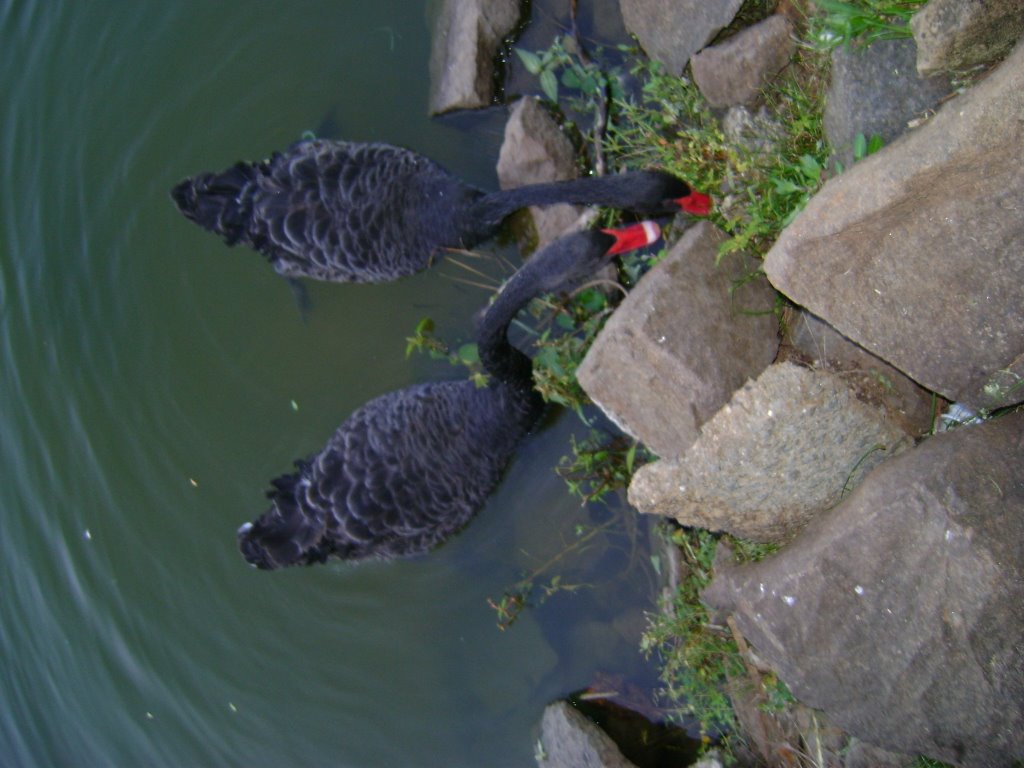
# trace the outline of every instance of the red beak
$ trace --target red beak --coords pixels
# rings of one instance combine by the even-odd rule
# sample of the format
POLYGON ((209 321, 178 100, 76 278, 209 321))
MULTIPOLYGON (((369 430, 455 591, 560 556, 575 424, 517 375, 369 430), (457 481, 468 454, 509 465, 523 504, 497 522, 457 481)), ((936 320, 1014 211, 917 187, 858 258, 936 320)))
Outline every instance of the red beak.
POLYGON ((700 192, 692 191, 689 195, 675 199, 675 203, 686 213, 696 216, 706 216, 711 213, 713 206, 712 198, 709 196, 700 192))
POLYGON ((614 237, 616 242, 607 250, 607 255, 615 255, 647 246, 657 241, 661 235, 659 226, 654 221, 643 221, 636 224, 614 229, 602 229, 601 231, 614 237))

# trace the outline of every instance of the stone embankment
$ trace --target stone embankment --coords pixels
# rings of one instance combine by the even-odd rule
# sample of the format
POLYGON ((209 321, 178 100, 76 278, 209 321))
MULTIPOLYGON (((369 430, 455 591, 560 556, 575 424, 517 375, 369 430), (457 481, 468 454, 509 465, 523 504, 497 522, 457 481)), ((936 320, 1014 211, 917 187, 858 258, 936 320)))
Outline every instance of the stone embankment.
MULTIPOLYGON (((628 494, 636 509, 704 528, 783 545, 763 562, 737 567, 722 556, 705 601, 743 633, 752 648, 747 662, 775 671, 799 700, 864 744, 967 766, 1012 765, 1024 756, 1024 417, 1015 407, 1024 401, 1024 41, 1024 6, 1014 2, 931 0, 912 20, 914 38, 835 50, 826 118, 827 136, 841 166, 779 238, 763 263, 764 276, 731 293, 733 278, 752 269, 743 254, 716 266, 716 247, 724 235, 707 221, 689 229, 625 300, 595 344, 580 371, 580 383, 619 425, 662 457, 637 473, 628 494), (883 136, 883 149, 853 164, 853 137, 858 134, 883 136), (992 417, 942 433, 952 420, 939 415, 953 402, 958 412, 992 417), (769 312, 778 291, 795 307, 784 330, 769 312), (973 86, 957 93, 951 85, 966 67, 987 67, 973 86)), ((695 81, 724 120, 756 125, 759 92, 792 55, 792 18, 781 13, 709 47, 742 4, 739 0, 620 0, 622 17, 647 53, 680 75, 689 64, 695 81)), ((503 153, 502 183, 513 184, 574 173, 547 114, 526 100, 514 109, 506 139, 530 146, 526 172, 503 153), (553 149, 539 151, 530 143, 547 133, 553 149)), ((545 744, 550 765, 621 765, 617 758, 551 756, 572 739, 545 744)), ((866 751, 817 743, 847 767, 866 751)), ((570 209, 542 226, 548 238, 578 213, 570 209)), ((767 765, 783 764, 765 739, 760 757, 767 765)), ((875 750, 861 765, 900 758, 875 750)), ((445 9, 473 4, 446 0, 445 9)))

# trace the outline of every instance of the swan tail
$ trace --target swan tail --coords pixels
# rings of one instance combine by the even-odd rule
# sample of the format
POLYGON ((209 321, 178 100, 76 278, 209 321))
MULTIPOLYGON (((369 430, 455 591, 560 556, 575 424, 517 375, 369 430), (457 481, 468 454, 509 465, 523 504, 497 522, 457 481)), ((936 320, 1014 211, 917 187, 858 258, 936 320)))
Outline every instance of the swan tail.
POLYGON ((205 173, 183 180, 172 189, 171 195, 180 212, 187 218, 207 230, 222 236, 230 246, 247 239, 252 213, 252 197, 258 178, 258 167, 247 163, 239 163, 227 170, 219 173, 205 173))
POLYGON ((297 461, 298 472, 273 479, 267 495, 272 504, 271 508, 255 522, 243 525, 238 532, 238 544, 245 558, 253 565, 266 570, 302 563, 323 562, 328 553, 321 544, 325 526, 324 511, 308 504, 303 476, 307 464, 297 461))

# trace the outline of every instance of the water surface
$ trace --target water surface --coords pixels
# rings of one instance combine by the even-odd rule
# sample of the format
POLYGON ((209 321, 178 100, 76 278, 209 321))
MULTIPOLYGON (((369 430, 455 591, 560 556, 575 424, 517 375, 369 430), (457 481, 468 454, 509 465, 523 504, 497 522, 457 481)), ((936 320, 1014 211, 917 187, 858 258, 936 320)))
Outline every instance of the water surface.
POLYGON ((492 188, 502 113, 435 121, 426 118, 428 23, 421 2, 331 0, 216 2, 205 0, 9 0, 0 3, 0 57, 5 98, 0 226, 0 303, 3 355, 0 384, 2 692, 0 751, 5 765, 520 766, 531 764, 536 725, 546 702, 587 685, 595 671, 634 671, 637 634, 653 588, 643 552, 602 545, 567 563, 565 575, 596 586, 556 596, 501 633, 486 602, 575 537, 575 529, 622 512, 581 509, 550 470, 566 449, 573 418, 552 420, 527 441, 493 500, 465 533, 426 558, 352 568, 339 564, 270 574, 248 569, 235 548, 235 527, 264 511, 267 481, 322 444, 348 413, 375 395, 422 380, 460 375, 444 364, 404 356, 405 338, 425 314, 453 344, 472 338, 472 315, 487 294, 456 282, 445 267, 384 287, 308 284, 314 311, 304 323, 288 286, 253 252, 230 248, 177 215, 167 191, 182 176, 268 155, 310 130, 356 139, 385 140, 424 152, 475 183, 492 188))

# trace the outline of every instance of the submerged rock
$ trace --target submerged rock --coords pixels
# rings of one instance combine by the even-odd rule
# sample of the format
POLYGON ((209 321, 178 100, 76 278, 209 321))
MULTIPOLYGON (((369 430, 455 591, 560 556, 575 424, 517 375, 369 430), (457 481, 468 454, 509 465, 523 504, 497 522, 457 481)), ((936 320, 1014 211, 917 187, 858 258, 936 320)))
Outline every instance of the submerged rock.
POLYGON ((1024 400, 1024 181, 1024 48, 1022 44, 994 73, 945 107, 923 126, 827 182, 779 238, 765 259, 765 271, 775 287, 861 346, 895 366, 928 389, 975 408, 994 408, 1024 400))
POLYGON ((627 29, 636 36, 640 44, 650 57, 662 63, 672 74, 680 75, 692 56, 714 38, 717 33, 732 21, 742 4, 742 0, 620 0, 622 15, 627 29))
MULTIPOLYGON (((578 176, 573 145, 552 117, 534 97, 524 97, 513 105, 507 124, 497 166, 497 173, 501 187, 505 189, 536 183, 566 180, 578 176)), ((566 204, 545 207, 533 207, 529 209, 536 232, 537 248, 541 247, 559 236, 577 221, 584 208, 566 204)))
POLYGON ((597 726, 567 702, 559 701, 550 705, 545 709, 541 724, 540 751, 537 761, 538 768, 635 768, 634 764, 627 760, 612 740, 597 726))
POLYGON ((434 22, 430 62, 431 84, 429 99, 429 113, 435 115, 458 109, 470 109, 489 106, 494 98, 494 76, 493 63, 503 40, 513 31, 520 17, 520 0, 442 0, 441 8, 434 22))
POLYGON ((691 64, 695 83, 712 107, 724 107, 752 103, 758 99, 763 89, 788 63, 795 49, 793 37, 793 25, 784 15, 774 15, 743 30, 719 45, 707 47, 692 57, 691 64))
POLYGON ((695 526, 764 542, 778 542, 790 538, 814 516, 837 503, 874 466, 911 444, 907 435, 882 408, 860 402, 844 378, 826 371, 806 369, 791 363, 776 363, 735 394, 730 402, 703 426, 700 437, 680 458, 649 463, 637 472, 629 488, 629 500, 639 511, 671 516, 684 526, 695 526))
POLYGON ((877 42, 868 47, 838 47, 832 54, 831 82, 827 97, 824 121, 826 135, 838 158, 846 166, 853 161, 853 143, 857 133, 868 137, 879 135, 887 144, 905 132, 909 122, 930 112, 951 90, 948 78, 941 76, 923 78, 917 74, 915 65, 916 49, 912 39, 877 42))
POLYGON ((760 658, 774 668, 801 702, 822 710, 845 731, 884 748, 967 766, 1008 766, 1024 757, 1024 612, 1024 497, 1024 412, 938 435, 874 470, 851 496, 772 557, 758 563, 729 567, 723 564, 702 597, 713 608, 732 615, 760 658))
POLYGON ((989 0, 931 0, 911 18, 910 24, 917 46, 917 69, 920 74, 929 74, 942 71, 954 71, 994 61, 1009 51, 1017 40, 1024 35, 1024 2, 993 2, 989 0))
POLYGON ((709 222, 702 221, 685 233, 661 262, 641 279, 601 331, 578 370, 577 379, 589 396, 621 427, 662 457, 679 456, 696 438, 701 425, 717 411, 748 378, 758 375, 774 359, 778 346, 778 325, 773 310, 776 295, 758 274, 756 262, 742 254, 726 256, 717 266, 718 248, 726 236, 709 222))

